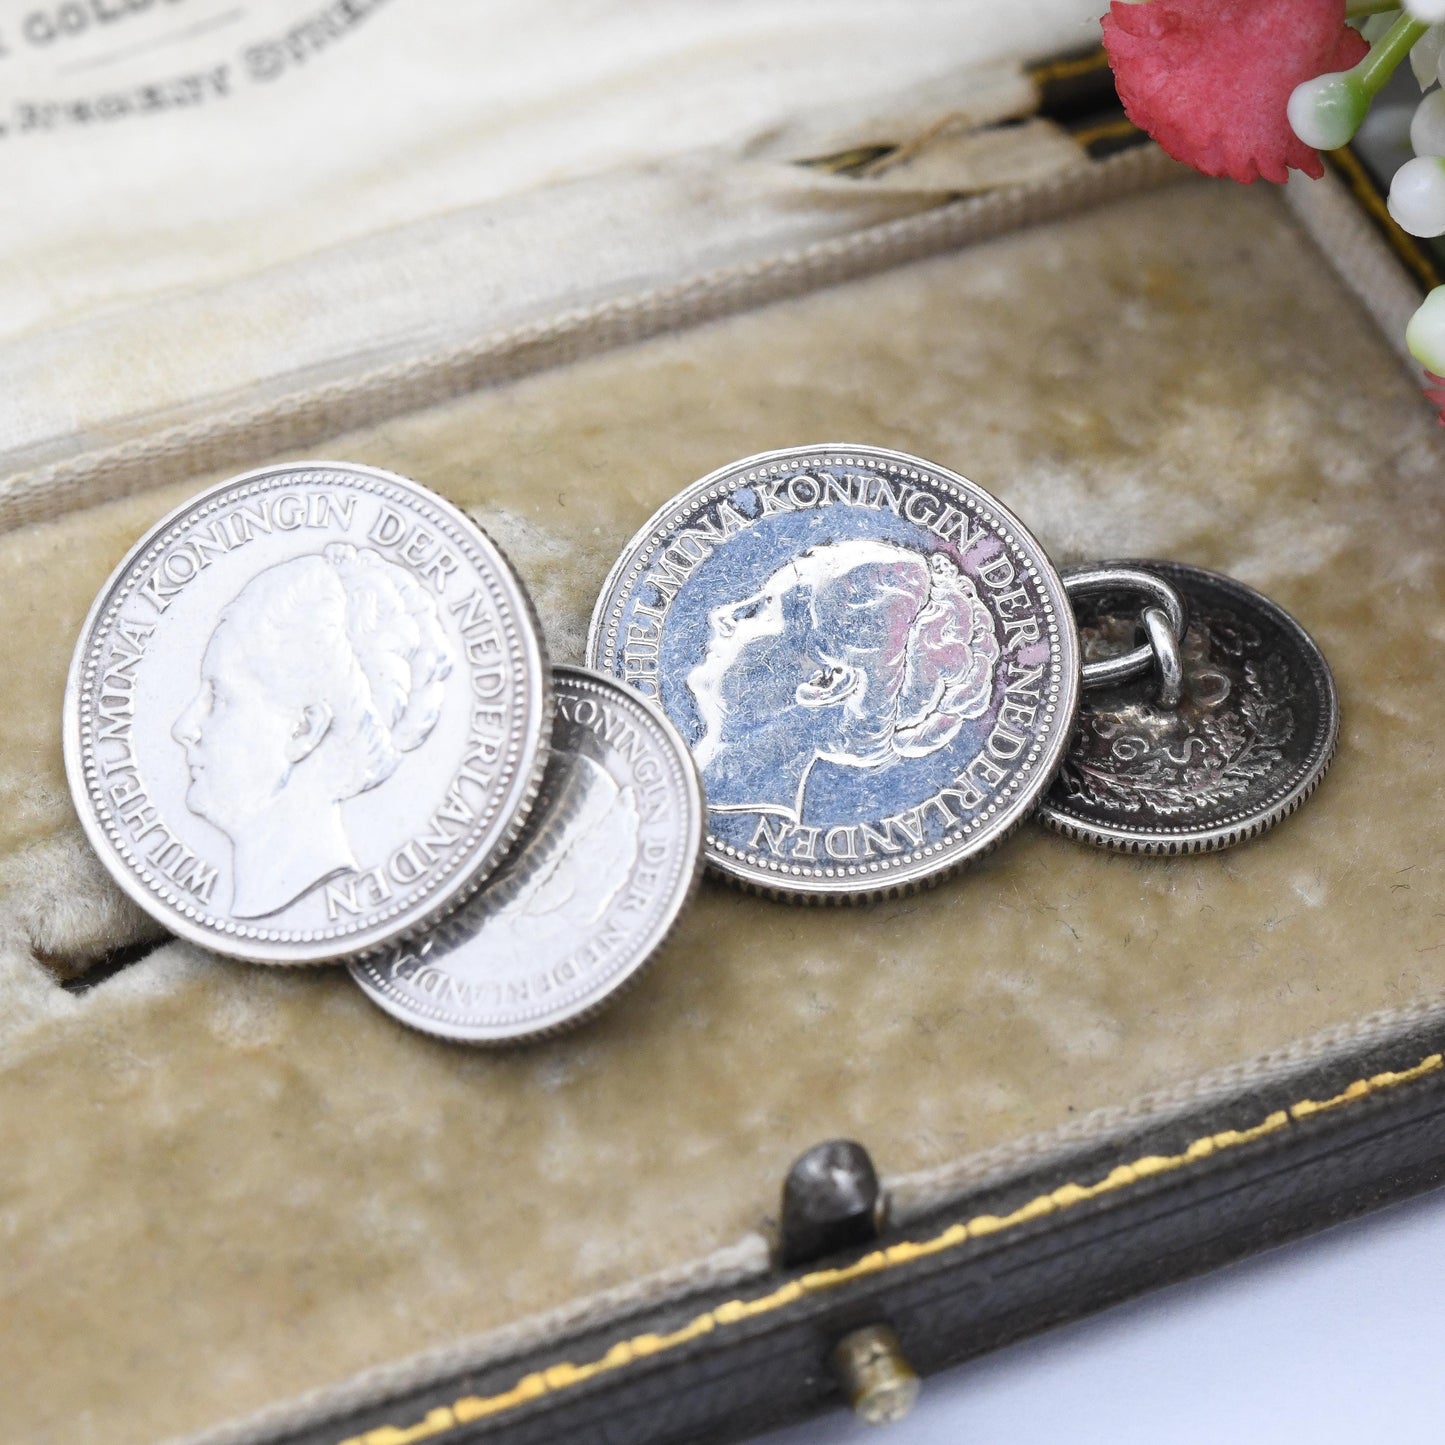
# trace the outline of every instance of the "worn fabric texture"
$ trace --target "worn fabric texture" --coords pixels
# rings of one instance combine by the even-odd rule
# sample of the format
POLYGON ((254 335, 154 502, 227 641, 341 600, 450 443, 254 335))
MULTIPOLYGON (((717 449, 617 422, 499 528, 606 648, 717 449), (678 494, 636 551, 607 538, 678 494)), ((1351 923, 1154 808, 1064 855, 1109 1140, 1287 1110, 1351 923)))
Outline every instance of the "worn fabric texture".
POLYGON ((415 475, 470 509, 509 553, 533 593, 554 659, 577 661, 593 596, 621 546, 657 504, 699 474, 746 452, 807 441, 862 440, 919 452, 979 480, 1028 520, 1059 563, 1103 555, 1168 556, 1228 571, 1274 596, 1312 630, 1336 668, 1345 717, 1338 762, 1308 807, 1264 839, 1215 857, 1141 861, 1085 850, 1031 828, 968 873, 920 896, 843 911, 785 907, 708 884, 646 982, 580 1032, 524 1051, 479 1054, 412 1034, 370 1006, 339 969, 284 971, 224 963, 172 942, 77 995, 57 982, 147 929, 87 858, 65 795, 58 734, 63 676, 83 613, 106 574, 144 526, 211 477, 148 492, 0 535, 0 996, 0 1390, 7 1436, 40 1445, 129 1445, 201 1428, 371 1368, 700 1261, 769 1227, 787 1162, 821 1137, 860 1137, 889 1175, 961 1169, 969 1158, 1354 1022, 1377 1010, 1428 1002, 1445 984, 1439 698, 1428 650, 1445 635, 1445 507, 1437 429, 1395 356, 1275 193, 1193 181, 885 274, 586 360, 332 439, 328 452, 415 475))
POLYGON ((0 393, 6 397, 0 468, 5 473, 434 349, 440 345, 696 275, 724 261, 750 261, 932 206, 942 198, 1078 164, 1079 151, 1044 125, 988 130, 1035 107, 1022 58, 1092 45, 1099 36, 1094 0, 731 0, 727 5, 663 0, 187 0, 186 4, 0 6, 0 228, 0 393), (907 145, 947 124, 917 163, 862 181, 795 164, 864 144, 907 145))

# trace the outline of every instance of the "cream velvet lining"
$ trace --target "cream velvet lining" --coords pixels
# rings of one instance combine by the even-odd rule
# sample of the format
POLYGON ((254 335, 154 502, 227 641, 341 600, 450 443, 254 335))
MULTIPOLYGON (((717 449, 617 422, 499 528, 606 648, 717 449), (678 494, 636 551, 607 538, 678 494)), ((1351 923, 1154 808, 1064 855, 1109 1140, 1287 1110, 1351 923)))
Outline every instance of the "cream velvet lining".
MULTIPOLYGON (((681 156, 712 152, 715 171, 734 160, 790 161, 857 143, 859 130, 909 128, 936 116, 940 107, 986 117, 1019 59, 1098 44, 1098 10, 1093 0, 186 0, 185 4, 81 6, 79 33, 60 5, 8 6, 3 29, 0 171, 11 201, 0 214, 0 340, 78 322, 135 302, 217 287, 400 227, 581 181, 637 174, 681 156), (77 122, 62 113, 49 124, 26 124, 43 103, 88 103, 194 72, 226 71, 223 93, 202 103, 77 122)), ((618 217, 628 197, 599 208, 596 246, 610 245, 601 210, 618 217)), ((547 268, 555 300, 561 300, 573 274, 564 267, 547 268)), ((327 328, 337 319, 315 311, 304 319, 327 328)))
POLYGON ((1158 554, 1218 567, 1265 589, 1304 621, 1331 657, 1343 693, 1344 733, 1334 772, 1305 810, 1264 840, 1213 858, 1138 861, 1086 851, 1029 828, 969 874, 913 899, 832 912, 787 908, 709 885, 646 982, 583 1032, 522 1053, 476 1055, 411 1034, 368 1006, 339 970, 284 972, 226 964, 171 943, 79 997, 60 990, 31 943, 76 965, 139 932, 77 840, 61 778, 57 722, 64 671, 81 616, 108 569, 145 525, 207 478, 200 477, 0 535, 0 662, 10 692, 0 722, 0 991, 0 1193, 9 1262, 0 1280, 0 1399, 16 1439, 121 1445, 203 1427, 409 1354, 580 1303, 641 1277, 696 1268, 738 1240, 722 1271, 756 1267, 787 1161, 822 1136, 862 1137, 918 1207, 972 1177, 968 1163, 1095 1111, 1180 1095, 1188 1081, 1394 1006, 1427 1007, 1444 984, 1439 700, 1427 650, 1445 633, 1445 509, 1432 419, 1383 340, 1306 239, 1276 192, 1192 182, 833 289, 588 359, 331 439, 327 451, 411 473, 469 507, 508 550, 534 594, 555 659, 576 659, 593 596, 618 548, 658 502, 691 478, 741 453, 808 440, 866 440, 919 452, 970 474, 1028 519, 1056 558, 1158 554))
POLYGON ((465 0, 245 0, 187 0, 186 5, 103 6, 110 22, 44 39, 44 19, 66 7, 34 6, 0 24, 0 256, 0 394, 6 398, 0 469, 4 474, 219 409, 230 409, 490 332, 835 236, 996 184, 1028 180, 1080 160, 1076 148, 1043 126, 971 134, 1035 107, 1021 59, 1097 43, 1094 0, 789 0, 465 0), (847 181, 794 163, 865 143, 906 143, 948 117, 950 143, 930 146, 926 164, 895 168, 885 180, 847 181), (204 102, 74 122, 63 101, 101 108, 183 75, 203 76, 204 102))

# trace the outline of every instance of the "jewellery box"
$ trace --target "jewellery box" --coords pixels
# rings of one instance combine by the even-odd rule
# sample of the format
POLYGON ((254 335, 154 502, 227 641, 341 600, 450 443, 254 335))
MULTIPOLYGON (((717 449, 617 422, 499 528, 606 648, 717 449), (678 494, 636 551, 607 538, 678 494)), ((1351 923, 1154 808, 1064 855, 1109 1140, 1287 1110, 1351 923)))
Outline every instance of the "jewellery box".
POLYGON ((1440 640, 1445 633, 1445 453, 1397 343, 1421 287, 1341 173, 1280 189, 1201 180, 1142 143, 1114 108, 1091 4, 699 4, 197 3, 0 34, 15 104, 0 143, 8 266, 0 282, 0 658, 0 1434, 32 1445, 730 1440, 856 1395, 883 1410, 908 1361, 920 1374, 1436 1182, 1445 1153, 1440 640), (582 1030, 521 1051, 471 1051, 408 1031, 370 1005, 342 970, 241 966, 164 937, 117 892, 83 842, 61 770, 61 692, 81 619, 108 572, 147 525, 207 482, 276 459, 331 455, 404 472, 467 508, 507 552, 532 594, 554 661, 578 661, 594 597, 623 543, 665 498, 734 456, 813 441, 867 442, 931 457, 995 492, 1063 564, 1102 557, 1171 557, 1238 576, 1297 615, 1333 663, 1344 715, 1336 764, 1306 808, 1264 838, 1215 856, 1142 860, 1079 848, 1034 827, 937 889, 857 908, 795 908, 708 883, 641 984, 582 1030))

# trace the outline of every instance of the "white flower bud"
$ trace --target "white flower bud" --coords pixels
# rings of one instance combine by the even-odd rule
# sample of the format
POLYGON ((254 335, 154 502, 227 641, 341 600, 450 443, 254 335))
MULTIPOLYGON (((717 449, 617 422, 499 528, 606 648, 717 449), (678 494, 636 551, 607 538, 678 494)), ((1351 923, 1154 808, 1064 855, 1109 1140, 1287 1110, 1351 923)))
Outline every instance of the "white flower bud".
POLYGON ((1408 323, 1405 335, 1406 344, 1412 356, 1435 375, 1445 375, 1445 286, 1439 286, 1431 291, 1408 323))
POLYGON ((1350 71, 1322 75, 1297 85, 1291 94, 1287 108, 1289 122, 1297 137, 1306 144, 1320 150, 1333 150, 1345 145, 1352 139, 1368 109, 1369 100, 1357 78, 1350 71))
POLYGON ((1445 49, 1445 25, 1434 25, 1421 37, 1411 49, 1409 58, 1416 78, 1422 90, 1435 83, 1442 54, 1445 49))
POLYGON ((1404 230, 1417 237, 1434 237, 1445 233, 1445 159, 1432 156, 1419 156, 1408 161, 1396 171, 1391 184, 1388 200, 1388 208, 1391 215, 1404 230))
POLYGON ((1368 16, 1360 26, 1360 33, 1367 42, 1371 44, 1382 38, 1400 16, 1399 10, 1391 10, 1368 16))
POLYGON ((1405 0, 1405 8, 1411 16, 1417 20, 1429 23, 1445 20, 1445 0, 1405 0))
POLYGON ((1410 124, 1409 135, 1411 147, 1418 156, 1435 157, 1445 156, 1445 91, 1435 89, 1426 94, 1415 110, 1410 124))

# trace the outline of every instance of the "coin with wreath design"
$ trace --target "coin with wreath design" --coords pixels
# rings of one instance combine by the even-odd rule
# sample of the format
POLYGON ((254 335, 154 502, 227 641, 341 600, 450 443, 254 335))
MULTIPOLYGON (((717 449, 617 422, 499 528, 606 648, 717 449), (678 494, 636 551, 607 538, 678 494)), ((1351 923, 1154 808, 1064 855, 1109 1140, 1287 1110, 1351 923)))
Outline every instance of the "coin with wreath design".
POLYGON ((122 888, 172 931, 224 954, 270 963, 308 963, 356 955, 421 929, 466 895, 494 868, 526 819, 545 764, 551 720, 549 677, 527 597, 501 554, 479 528, 443 499, 403 477, 350 463, 317 462, 268 467, 209 488, 164 518, 130 551, 102 590, 82 629, 68 683, 63 731, 67 771, 78 814, 98 854, 122 888))
POLYGON ((702 776, 709 812, 706 858, 715 871, 784 898, 842 901, 915 888, 995 846, 1031 812, 1063 754, 1079 690, 1076 635, 1062 583, 1041 546, 1014 516, 984 489, 947 469, 895 451, 850 445, 819 445, 769 453, 733 463, 694 484, 659 510, 628 545, 602 590, 589 631, 587 662, 656 700, 687 741, 702 776))
MULTIPOLYGON (((1213 851, 1254 837, 1293 812, 1315 789, 1334 755, 1339 724, 1338 702, 1330 669, 1313 640, 1285 610, 1242 583, 1204 569, 1159 560, 1098 564, 1139 568, 1159 575, 1185 597, 1191 622, 1179 647, 1184 681, 1178 707, 1160 707, 1150 678, 1085 693, 1073 741, 1054 785, 1040 807, 1040 821, 1069 838, 1127 852, 1161 854, 1213 851)), ((1132 643, 1139 611, 1136 597, 1100 596, 1080 606, 1079 623, 1085 660, 1114 653, 1132 643)))

